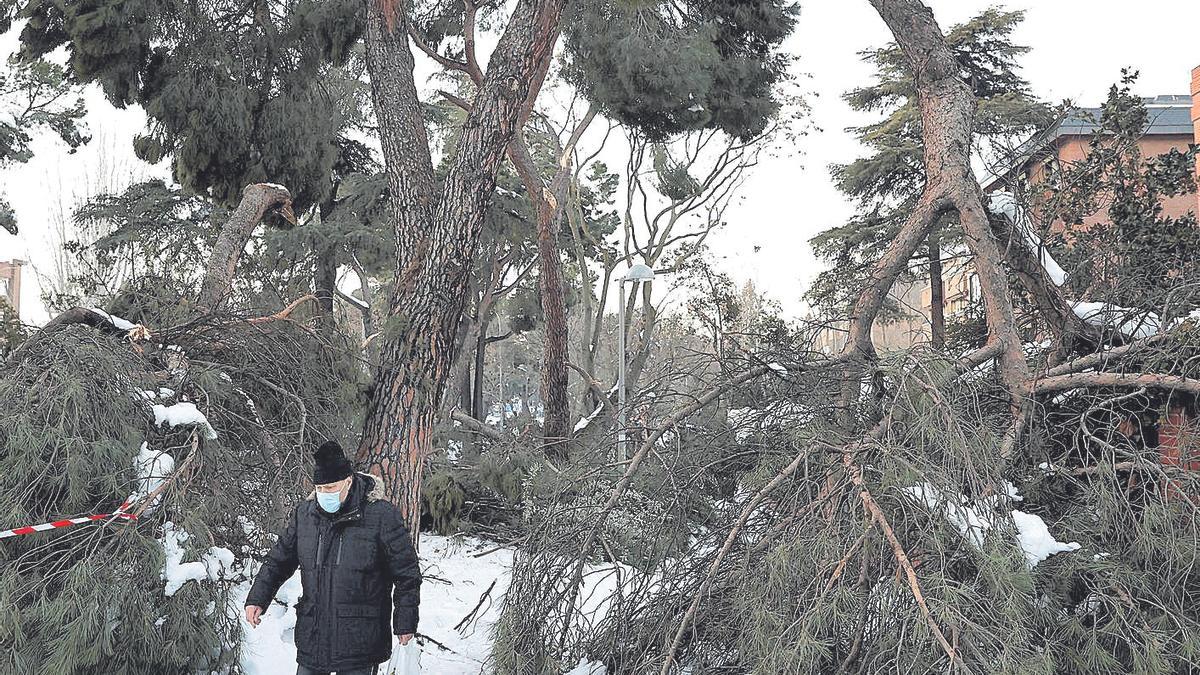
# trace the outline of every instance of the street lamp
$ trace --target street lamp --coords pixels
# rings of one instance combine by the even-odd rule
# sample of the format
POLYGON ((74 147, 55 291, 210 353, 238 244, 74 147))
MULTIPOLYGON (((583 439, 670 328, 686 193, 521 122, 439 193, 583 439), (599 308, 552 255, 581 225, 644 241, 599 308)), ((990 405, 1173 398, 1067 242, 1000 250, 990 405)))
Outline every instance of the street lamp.
POLYGON ((628 457, 626 429, 627 423, 626 396, 626 328, 624 290, 625 284, 629 282, 634 284, 652 281, 655 275, 654 270, 645 264, 637 264, 630 267, 624 276, 619 278, 618 310, 619 321, 618 336, 619 365, 618 380, 618 423, 619 427, 618 450, 618 459, 624 462, 628 457))

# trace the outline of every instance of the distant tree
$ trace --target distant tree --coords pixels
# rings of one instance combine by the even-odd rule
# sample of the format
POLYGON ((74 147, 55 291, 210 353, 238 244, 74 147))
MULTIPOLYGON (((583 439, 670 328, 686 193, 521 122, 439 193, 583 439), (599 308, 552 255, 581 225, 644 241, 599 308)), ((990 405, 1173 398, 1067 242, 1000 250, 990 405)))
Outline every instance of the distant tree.
MULTIPOLYGON (((30 145, 36 133, 47 131, 54 133, 72 152, 89 140, 81 121, 85 111, 78 89, 66 70, 53 62, 38 58, 26 59, 14 55, 8 59, 6 67, 0 69, 0 170, 8 165, 27 162, 34 156, 30 145)), ((18 228, 14 213, 6 202, 0 198, 0 228, 15 234, 18 228)), ((6 33, 10 26, 4 14, 0 14, 0 34, 6 33)))
MULTIPOLYGON (((856 202, 860 210, 845 224, 822 232, 811 240, 815 252, 831 266, 817 277, 806 296, 812 304, 834 315, 842 315, 857 291, 855 283, 877 260, 914 207, 924 185, 922 123, 911 68, 896 43, 861 54, 877 70, 873 83, 850 91, 843 96, 855 111, 887 114, 882 121, 851 129, 872 154, 846 164, 833 165, 832 171, 839 190, 856 202)), ((992 149, 1003 151, 1007 142, 1044 126, 1053 118, 1049 107, 1037 100, 1018 71, 1017 59, 1030 49, 1012 42, 1011 34, 1024 18, 1024 12, 992 8, 947 32, 945 38, 960 67, 960 76, 970 85, 979 103, 973 127, 975 143, 993 142, 992 149)), ((946 338, 941 297, 942 286, 941 251, 959 238, 953 214, 947 213, 931 231, 922 257, 933 294, 933 345, 940 346, 946 338)))

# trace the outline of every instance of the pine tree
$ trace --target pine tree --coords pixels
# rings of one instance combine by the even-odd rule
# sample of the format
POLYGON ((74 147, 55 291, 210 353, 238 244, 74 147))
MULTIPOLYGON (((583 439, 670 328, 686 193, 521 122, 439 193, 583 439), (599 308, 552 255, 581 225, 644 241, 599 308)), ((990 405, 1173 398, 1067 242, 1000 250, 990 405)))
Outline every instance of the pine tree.
MULTIPOLYGON (((872 154, 849 163, 831 167, 838 189, 858 204, 859 212, 846 224, 826 230, 811 240, 814 251, 831 265, 819 275, 805 297, 817 308, 831 315, 843 315, 857 286, 853 283, 873 265, 911 211, 924 184, 922 129, 914 82, 901 48, 893 44, 861 54, 876 70, 875 82, 846 93, 844 98, 855 111, 888 113, 882 121, 851 129, 872 154)), ((1003 151, 1004 144, 1051 121, 1050 109, 1034 97, 1018 71, 1017 59, 1029 49, 1013 43, 1010 36, 1024 18, 1024 12, 989 9, 963 24, 951 28, 945 36, 960 65, 961 75, 971 86, 979 102, 974 131, 979 143, 993 141, 993 150, 1003 151)), ((940 257, 943 247, 952 246, 959 236, 951 219, 946 219, 931 232, 924 257, 932 288, 941 289, 940 257)), ((935 322, 933 333, 935 341, 945 333, 935 322)), ((892 305, 889 315, 904 311, 892 305)))
POLYGON ((297 212, 319 211, 294 243, 312 248, 287 252, 283 259, 315 258, 310 267, 326 337, 332 331, 335 277, 344 234, 332 231, 328 221, 346 176, 377 171, 365 145, 351 137, 367 123, 362 59, 352 49, 363 29, 356 3, 350 1, 280 0, 246 3, 215 3, 90 0, 80 3, 26 0, 16 15, 28 20, 21 32, 22 55, 36 58, 65 45, 71 75, 80 82, 99 84, 112 105, 139 105, 149 117, 149 128, 133 142, 137 157, 153 163, 169 157, 175 180, 187 191, 204 195, 225 206, 236 204, 247 184, 269 182, 287 185, 297 212))
POLYGON ((781 106, 781 83, 787 79, 788 58, 777 51, 783 40, 791 33, 798 11, 797 4, 783 0, 701 0, 696 2, 672 3, 613 0, 588 0, 574 4, 564 30, 568 59, 565 75, 606 115, 659 141, 687 130, 714 128, 744 140, 761 134, 781 106))
POLYGON ((247 3, 213 3, 92 0, 75 3, 27 0, 18 15, 28 20, 21 32, 22 55, 36 58, 65 45, 71 74, 82 83, 96 82, 115 106, 139 105, 146 111, 152 125, 134 144, 139 157, 152 163, 169 156, 176 180, 185 188, 227 204, 236 202, 245 184, 271 181, 288 185, 298 212, 324 200, 333 189, 334 165, 346 158, 344 134, 359 120, 363 91, 356 78, 362 63, 355 63, 350 47, 362 29, 350 2, 279 1, 247 3))

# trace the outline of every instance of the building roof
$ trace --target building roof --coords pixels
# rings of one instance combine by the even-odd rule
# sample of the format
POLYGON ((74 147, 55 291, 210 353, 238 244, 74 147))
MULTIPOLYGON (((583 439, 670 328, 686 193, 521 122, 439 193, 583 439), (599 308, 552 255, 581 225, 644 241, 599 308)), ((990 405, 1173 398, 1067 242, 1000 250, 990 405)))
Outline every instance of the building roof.
MULTIPOLYGON (((985 191, 990 189, 1016 169, 1024 165, 1038 152, 1060 138, 1076 136, 1087 136, 1097 132, 1103 108, 1074 108, 1048 128, 1036 134, 1019 146, 1014 153, 1015 161, 985 179, 983 185, 985 191)), ((1151 136, 1176 135, 1192 137, 1195 132, 1191 117, 1192 98, 1188 95, 1160 95, 1152 97, 1142 97, 1147 109, 1149 122, 1143 134, 1151 136)))
MULTIPOLYGON (((1174 95, 1162 95, 1151 98, 1144 98, 1150 123, 1144 133, 1148 135, 1184 135, 1191 136, 1194 132, 1190 114, 1192 102, 1190 96, 1174 95)), ((1079 108, 1072 111, 1053 128, 1054 138, 1072 135, 1090 135, 1099 129, 1099 122, 1102 112, 1102 108, 1079 108)))

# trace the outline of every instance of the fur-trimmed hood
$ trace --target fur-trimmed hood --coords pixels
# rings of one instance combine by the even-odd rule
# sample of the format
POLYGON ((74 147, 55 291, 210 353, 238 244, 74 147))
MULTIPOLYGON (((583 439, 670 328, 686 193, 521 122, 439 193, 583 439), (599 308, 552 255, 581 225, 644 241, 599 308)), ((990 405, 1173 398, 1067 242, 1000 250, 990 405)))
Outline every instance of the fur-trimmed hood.
MULTIPOLYGON (((356 477, 371 479, 372 483, 372 487, 366 496, 366 501, 370 502, 386 500, 382 478, 377 475, 363 472, 355 472, 356 477)), ((306 500, 314 500, 316 492, 315 488, 310 493, 306 500)))

